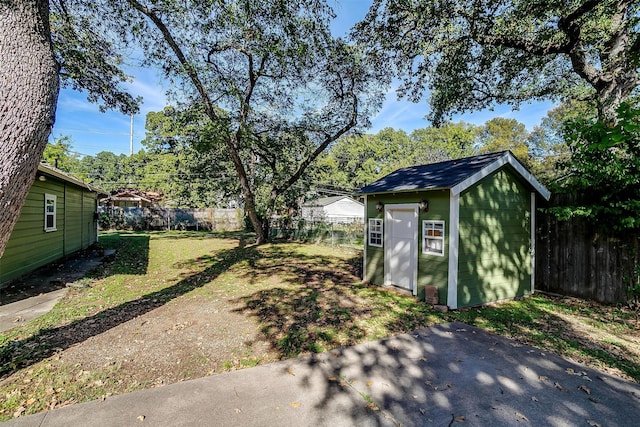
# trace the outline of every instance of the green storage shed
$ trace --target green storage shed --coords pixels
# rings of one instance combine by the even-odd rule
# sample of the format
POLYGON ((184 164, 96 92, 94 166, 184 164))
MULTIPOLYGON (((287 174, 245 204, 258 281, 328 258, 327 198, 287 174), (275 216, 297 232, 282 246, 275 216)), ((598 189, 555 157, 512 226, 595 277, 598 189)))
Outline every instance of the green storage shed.
POLYGON ((364 281, 380 285, 393 286, 408 290, 421 299, 425 298, 425 290, 437 292, 438 302, 453 309, 523 296, 531 294, 534 288, 535 226, 536 199, 540 197, 548 200, 551 193, 508 151, 431 164, 400 169, 359 190, 357 194, 365 197, 365 220, 364 281))
POLYGON ((45 265, 88 247, 98 240, 97 223, 97 201, 99 195, 106 196, 105 192, 97 189, 75 177, 46 164, 40 164, 35 181, 32 185, 21 211, 19 219, 14 228, 0 261, 0 289, 12 280, 45 265))

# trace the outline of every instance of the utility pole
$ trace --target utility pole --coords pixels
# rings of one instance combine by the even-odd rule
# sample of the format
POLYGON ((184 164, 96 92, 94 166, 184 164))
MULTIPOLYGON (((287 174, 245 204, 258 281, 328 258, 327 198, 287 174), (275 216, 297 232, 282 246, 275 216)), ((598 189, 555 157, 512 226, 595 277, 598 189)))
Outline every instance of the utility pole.
POLYGON ((132 113, 130 116, 130 156, 133 155, 133 121, 134 117, 132 113))

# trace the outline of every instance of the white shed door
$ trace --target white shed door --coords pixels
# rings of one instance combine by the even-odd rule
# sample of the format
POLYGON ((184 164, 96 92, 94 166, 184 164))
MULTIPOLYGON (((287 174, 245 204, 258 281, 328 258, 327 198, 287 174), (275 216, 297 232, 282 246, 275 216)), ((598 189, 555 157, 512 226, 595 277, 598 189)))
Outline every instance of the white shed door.
POLYGON ((415 284, 417 273, 417 253, 416 253, 418 225, 417 222, 417 209, 412 207, 409 208, 389 206, 386 210, 386 222, 385 226, 387 235, 385 242, 385 281, 387 285, 394 285, 411 291, 415 293, 415 284))

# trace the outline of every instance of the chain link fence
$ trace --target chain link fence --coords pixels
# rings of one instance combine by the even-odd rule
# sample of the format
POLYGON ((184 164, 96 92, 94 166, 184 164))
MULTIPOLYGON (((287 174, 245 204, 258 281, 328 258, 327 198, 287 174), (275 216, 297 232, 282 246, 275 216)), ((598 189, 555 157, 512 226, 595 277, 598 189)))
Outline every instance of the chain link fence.
POLYGON ((295 240, 304 242, 319 243, 331 245, 343 245, 358 248, 362 248, 364 243, 364 228, 362 218, 355 218, 350 222, 341 220, 340 222, 306 220, 301 218, 281 217, 271 219, 270 224, 269 233, 270 239, 278 239, 295 240))

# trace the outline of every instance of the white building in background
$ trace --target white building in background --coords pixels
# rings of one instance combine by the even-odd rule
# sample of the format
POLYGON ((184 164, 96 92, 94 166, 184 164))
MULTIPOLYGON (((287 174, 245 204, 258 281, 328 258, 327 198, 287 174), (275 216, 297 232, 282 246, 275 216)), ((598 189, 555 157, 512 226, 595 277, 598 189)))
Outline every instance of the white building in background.
POLYGON ((301 217, 308 221, 320 221, 332 223, 342 223, 363 222, 364 218, 364 205, 348 196, 334 196, 330 197, 321 198, 305 202, 301 207, 301 217))

